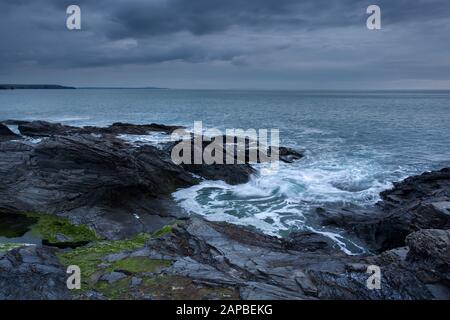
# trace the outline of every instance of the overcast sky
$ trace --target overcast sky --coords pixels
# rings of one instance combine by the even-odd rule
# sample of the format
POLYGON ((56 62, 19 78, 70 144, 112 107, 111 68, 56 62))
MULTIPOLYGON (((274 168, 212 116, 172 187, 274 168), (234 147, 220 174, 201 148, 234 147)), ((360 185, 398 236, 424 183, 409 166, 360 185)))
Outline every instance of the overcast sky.
POLYGON ((79 86, 155 86, 175 88, 310 89, 450 89, 450 0, 204 0, 0 0, 0 83, 50 83, 79 86), (71 3, 81 6, 82 31, 69 31, 66 27, 66 9, 71 3), (382 11, 382 30, 373 31, 366 29, 366 9, 371 4, 378 4, 382 11))

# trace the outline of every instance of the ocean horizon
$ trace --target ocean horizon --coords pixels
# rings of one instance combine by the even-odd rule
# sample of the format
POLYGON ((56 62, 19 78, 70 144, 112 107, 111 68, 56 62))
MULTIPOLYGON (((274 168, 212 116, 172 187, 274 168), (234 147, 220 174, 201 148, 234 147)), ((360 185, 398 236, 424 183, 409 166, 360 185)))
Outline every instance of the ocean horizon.
MULTIPOLYGON (((298 230, 314 230, 340 237, 339 231, 317 226, 314 212, 317 208, 345 206, 370 206, 380 200, 379 193, 392 187, 393 183, 415 174, 450 166, 450 126, 450 91, 316 91, 238 90, 78 89, 74 90, 17 90, 0 92, 0 105, 5 106, 0 113, 1 120, 43 120, 77 126, 106 126, 116 122, 139 124, 156 123, 192 128, 194 121, 202 121, 205 128, 230 129, 280 129, 280 145, 305 151, 305 158, 293 164, 281 164, 279 171, 271 176, 254 175, 248 183, 236 186, 228 185, 224 182, 206 180, 197 186, 177 191, 173 196, 182 207, 189 212, 203 215, 209 219, 256 227, 266 233, 279 236, 298 230)), ((147 136, 129 136, 124 139, 151 144, 168 141, 171 137, 151 134, 147 136)))
MULTIPOLYGON (((295 315, 307 300, 450 300, 450 29, 450 1, 378 1, 248 0, 244 1, 188 0, 78 1, 0 1, 0 199, 0 300, 146 300, 142 307, 168 316, 212 318, 219 315, 271 317, 285 311, 295 315), (295 300, 300 302, 279 303, 273 300, 295 300), (177 300, 168 305, 160 300, 177 300)), ((336 308, 322 308, 313 303, 312 312, 330 311, 336 317, 336 308)), ((344 304, 346 316, 352 308, 344 304)))

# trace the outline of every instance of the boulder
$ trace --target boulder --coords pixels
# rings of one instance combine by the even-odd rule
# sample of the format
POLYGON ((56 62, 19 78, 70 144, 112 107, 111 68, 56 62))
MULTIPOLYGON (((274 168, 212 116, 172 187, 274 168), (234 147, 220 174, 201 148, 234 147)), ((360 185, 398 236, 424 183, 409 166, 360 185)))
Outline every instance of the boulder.
POLYGON ((380 252, 398 247, 404 246, 406 238, 410 233, 423 229, 450 229, 450 169, 446 168, 439 171, 427 173, 409 178, 401 182, 395 183, 393 188, 381 193, 382 201, 372 208, 362 208, 354 206, 346 208, 326 209, 317 212, 323 224, 343 228, 365 241, 368 246, 374 250, 380 252))
POLYGON ((70 135, 78 133, 81 134, 108 134, 117 135, 121 134, 144 135, 148 134, 151 132, 163 132, 169 134, 178 129, 184 129, 180 126, 170 126, 159 124, 148 124, 140 125, 118 122, 106 127, 96 127, 92 126, 78 127, 60 124, 61 123, 52 123, 45 121, 18 121, 10 120, 5 123, 12 124, 17 124, 18 128, 22 135, 33 137, 47 137, 57 135, 70 135))
POLYGON ((65 270, 59 263, 55 255, 55 249, 47 247, 30 245, 31 246, 23 246, 0 254, 0 300, 37 300, 72 299, 66 284, 66 280, 67 276, 65 270))

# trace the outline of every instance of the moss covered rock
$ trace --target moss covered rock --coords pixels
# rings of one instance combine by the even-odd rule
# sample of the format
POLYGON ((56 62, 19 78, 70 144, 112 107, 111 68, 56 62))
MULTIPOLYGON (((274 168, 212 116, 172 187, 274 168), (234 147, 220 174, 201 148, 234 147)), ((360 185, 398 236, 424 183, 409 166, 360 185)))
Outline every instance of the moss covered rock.
POLYGON ((0 253, 2 252, 6 252, 25 245, 26 244, 16 243, 0 243, 0 253))
POLYGON ((97 236, 95 232, 85 225, 74 225, 67 219, 51 215, 28 213, 25 215, 30 218, 34 218, 37 222, 31 227, 32 232, 36 235, 42 238, 44 244, 64 248, 71 247, 75 247, 87 244, 90 242, 100 240, 101 238, 97 236))
POLYGON ((171 261, 167 260, 155 259, 151 259, 147 257, 128 257, 121 260, 114 262, 110 268, 111 270, 120 271, 124 271, 130 273, 149 273, 158 272, 162 269, 171 265, 171 261))

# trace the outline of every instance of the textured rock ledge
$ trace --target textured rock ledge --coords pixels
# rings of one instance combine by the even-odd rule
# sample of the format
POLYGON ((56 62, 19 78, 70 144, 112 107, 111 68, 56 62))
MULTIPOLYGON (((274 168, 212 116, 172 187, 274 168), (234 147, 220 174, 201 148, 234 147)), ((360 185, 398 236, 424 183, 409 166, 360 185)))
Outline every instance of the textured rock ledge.
MULTIPOLYGON (((318 210, 323 224, 337 226, 363 241, 375 253, 362 256, 350 256, 343 254, 330 239, 314 233, 300 232, 283 239, 268 236, 251 229, 223 223, 208 222, 200 217, 188 217, 171 201, 169 194, 177 188, 195 184, 200 180, 186 168, 172 164, 166 148, 159 149, 149 146, 131 146, 115 136, 122 131, 98 133, 104 129, 80 132, 76 128, 44 123, 16 123, 31 135, 46 138, 37 144, 29 143, 27 139, 0 128, 0 133, 5 133, 0 141, 0 213, 37 212, 67 217, 71 223, 88 225, 99 237, 90 237, 89 244, 65 250, 43 245, 29 246, 0 246, 0 299, 172 299, 183 298, 216 299, 415 299, 450 298, 450 240, 449 221, 450 170, 446 169, 407 179, 382 194, 383 200, 371 209, 318 210), (82 291, 67 291, 65 266, 77 263, 82 269, 82 291), (369 290, 366 286, 368 265, 378 265, 382 270, 381 290, 369 290)), ((229 183, 242 183, 253 171, 249 165, 223 166, 229 183)), ((129 131, 133 125, 118 125, 129 131)), ((211 168, 205 168, 205 175, 211 175, 211 168)))
POLYGON ((295 238, 285 239, 272 238, 244 228, 222 223, 208 222, 200 218, 190 218, 162 231, 149 235, 141 235, 128 240, 100 241, 69 251, 64 251, 46 246, 29 246, 6 250, 0 254, 0 272, 1 298, 6 299, 119 299, 175 299, 182 298, 211 299, 432 299, 448 299, 450 234, 448 230, 425 229, 408 235, 405 247, 393 249, 376 256, 348 256, 343 254, 326 239, 314 234, 297 234, 295 238), (80 265, 82 272, 82 289, 69 292, 66 288, 64 273, 65 267, 72 264, 80 265), (382 270, 381 290, 369 290, 366 286, 367 276, 366 272, 368 265, 378 265, 382 270))

